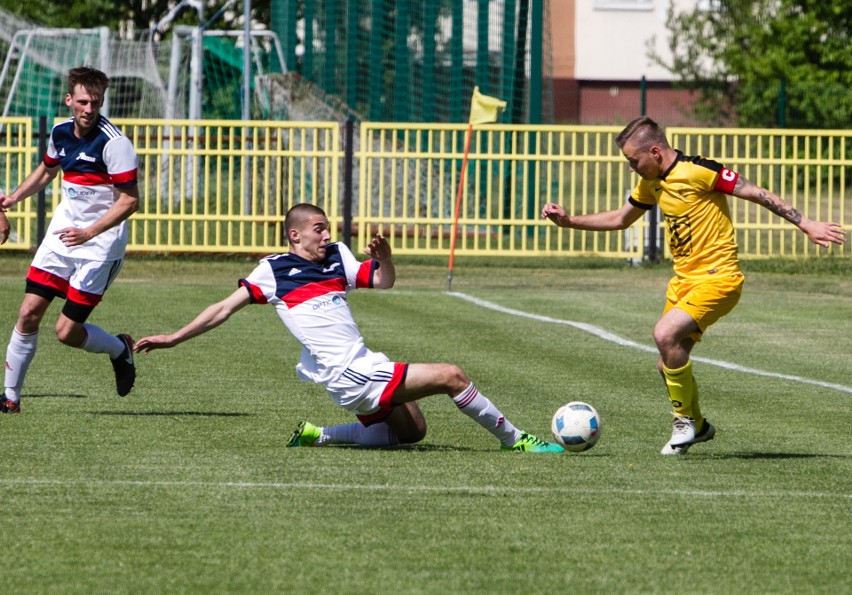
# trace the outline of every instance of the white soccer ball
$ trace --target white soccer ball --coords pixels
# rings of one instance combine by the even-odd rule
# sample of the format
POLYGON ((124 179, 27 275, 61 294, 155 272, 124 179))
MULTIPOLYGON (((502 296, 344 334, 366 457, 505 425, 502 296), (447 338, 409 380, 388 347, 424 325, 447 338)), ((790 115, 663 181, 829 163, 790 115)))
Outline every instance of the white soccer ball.
POLYGON ((568 451, 579 452, 587 450, 594 446, 600 437, 602 426, 600 417, 595 408, 584 402, 575 401, 567 403, 558 409, 554 415, 551 428, 555 440, 568 451))

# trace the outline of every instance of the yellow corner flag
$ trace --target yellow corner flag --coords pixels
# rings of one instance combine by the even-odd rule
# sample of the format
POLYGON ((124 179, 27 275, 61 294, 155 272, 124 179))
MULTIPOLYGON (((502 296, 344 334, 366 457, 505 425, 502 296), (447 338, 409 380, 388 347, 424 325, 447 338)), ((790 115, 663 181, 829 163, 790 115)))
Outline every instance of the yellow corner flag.
POLYGON ((506 108, 506 102, 499 99, 481 94, 477 85, 474 89, 471 101, 471 105, 469 123, 472 125, 496 122, 501 111, 506 108))

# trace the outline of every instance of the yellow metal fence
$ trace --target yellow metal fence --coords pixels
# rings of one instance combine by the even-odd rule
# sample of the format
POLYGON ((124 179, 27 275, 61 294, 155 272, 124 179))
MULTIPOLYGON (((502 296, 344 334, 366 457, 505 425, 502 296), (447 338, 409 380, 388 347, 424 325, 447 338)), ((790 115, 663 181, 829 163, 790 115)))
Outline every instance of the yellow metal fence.
MULTIPOLYGON (((286 250, 283 221, 287 208, 301 201, 323 206, 340 240, 352 233, 352 246, 363 246, 377 230, 390 237, 395 253, 448 255, 467 126, 362 123, 349 143, 344 142, 344 127, 336 123, 132 120, 114 120, 133 141, 139 156, 141 208, 130 220, 129 251, 245 253, 263 254, 286 250), (354 168, 351 181, 344 175, 347 152, 354 168)), ((656 237, 662 254, 667 254, 661 225, 646 218, 626 232, 595 233, 557 228, 538 216, 543 203, 560 202, 573 214, 620 208, 635 181, 614 141, 620 127, 475 126, 462 194, 456 255, 590 255, 637 259, 647 254, 650 241, 656 237)), ((852 131, 668 129, 671 144, 685 152, 714 158, 760 185, 774 190, 809 217, 837 221, 852 230, 852 131)), ((743 258, 807 256, 824 253, 794 227, 755 204, 731 198, 731 205, 743 258)), ((0 119, 0 169, 5 190, 13 190, 39 159, 32 123, 26 119, 0 119)), ((35 245, 37 202, 35 196, 9 211, 14 233, 6 248, 27 250, 35 245)), ((47 218, 62 195, 58 181, 45 191, 47 218)), ((850 255, 850 246, 831 248, 833 255, 850 255)))

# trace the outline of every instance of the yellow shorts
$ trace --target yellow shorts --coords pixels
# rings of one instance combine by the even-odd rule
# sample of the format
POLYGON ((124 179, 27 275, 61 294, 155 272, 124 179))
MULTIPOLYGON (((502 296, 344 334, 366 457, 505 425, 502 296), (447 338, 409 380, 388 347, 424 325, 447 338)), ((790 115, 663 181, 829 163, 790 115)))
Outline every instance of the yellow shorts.
POLYGON ((671 279, 668 285, 666 296, 666 303, 663 314, 674 308, 682 310, 691 316, 698 326, 699 331, 691 335, 692 340, 699 341, 703 332, 722 317, 732 311, 741 297, 744 279, 742 274, 719 276, 710 276, 700 279, 680 279, 676 277, 671 279))

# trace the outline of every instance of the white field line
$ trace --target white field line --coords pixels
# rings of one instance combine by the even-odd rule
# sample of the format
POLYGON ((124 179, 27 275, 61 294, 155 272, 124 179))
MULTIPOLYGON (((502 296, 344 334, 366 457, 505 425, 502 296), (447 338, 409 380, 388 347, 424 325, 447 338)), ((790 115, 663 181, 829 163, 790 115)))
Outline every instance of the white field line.
POLYGON ((765 491, 729 490, 647 489, 606 488, 556 487, 476 486, 448 486, 381 484, 338 484, 299 482, 213 482, 134 480, 77 480, 45 479, 0 479, 0 486, 47 486, 171 488, 194 489, 263 489, 289 491, 317 490, 416 493, 455 493, 479 495, 496 494, 587 494, 591 495, 612 494, 655 497, 674 496, 717 498, 811 498, 852 499, 852 494, 810 491, 784 490, 765 491))
MULTIPOLYGON (((612 342, 621 346, 657 354, 656 348, 629 340, 590 324, 554 318, 525 312, 501 306, 488 301, 473 297, 462 293, 448 292, 449 296, 465 300, 481 307, 502 313, 547 323, 569 326, 588 333, 606 341, 612 342)), ((732 363, 700 357, 691 357, 693 361, 707 364, 742 373, 774 378, 812 385, 847 393, 852 394, 852 387, 810 379, 799 376, 778 373, 747 367, 732 363)))

